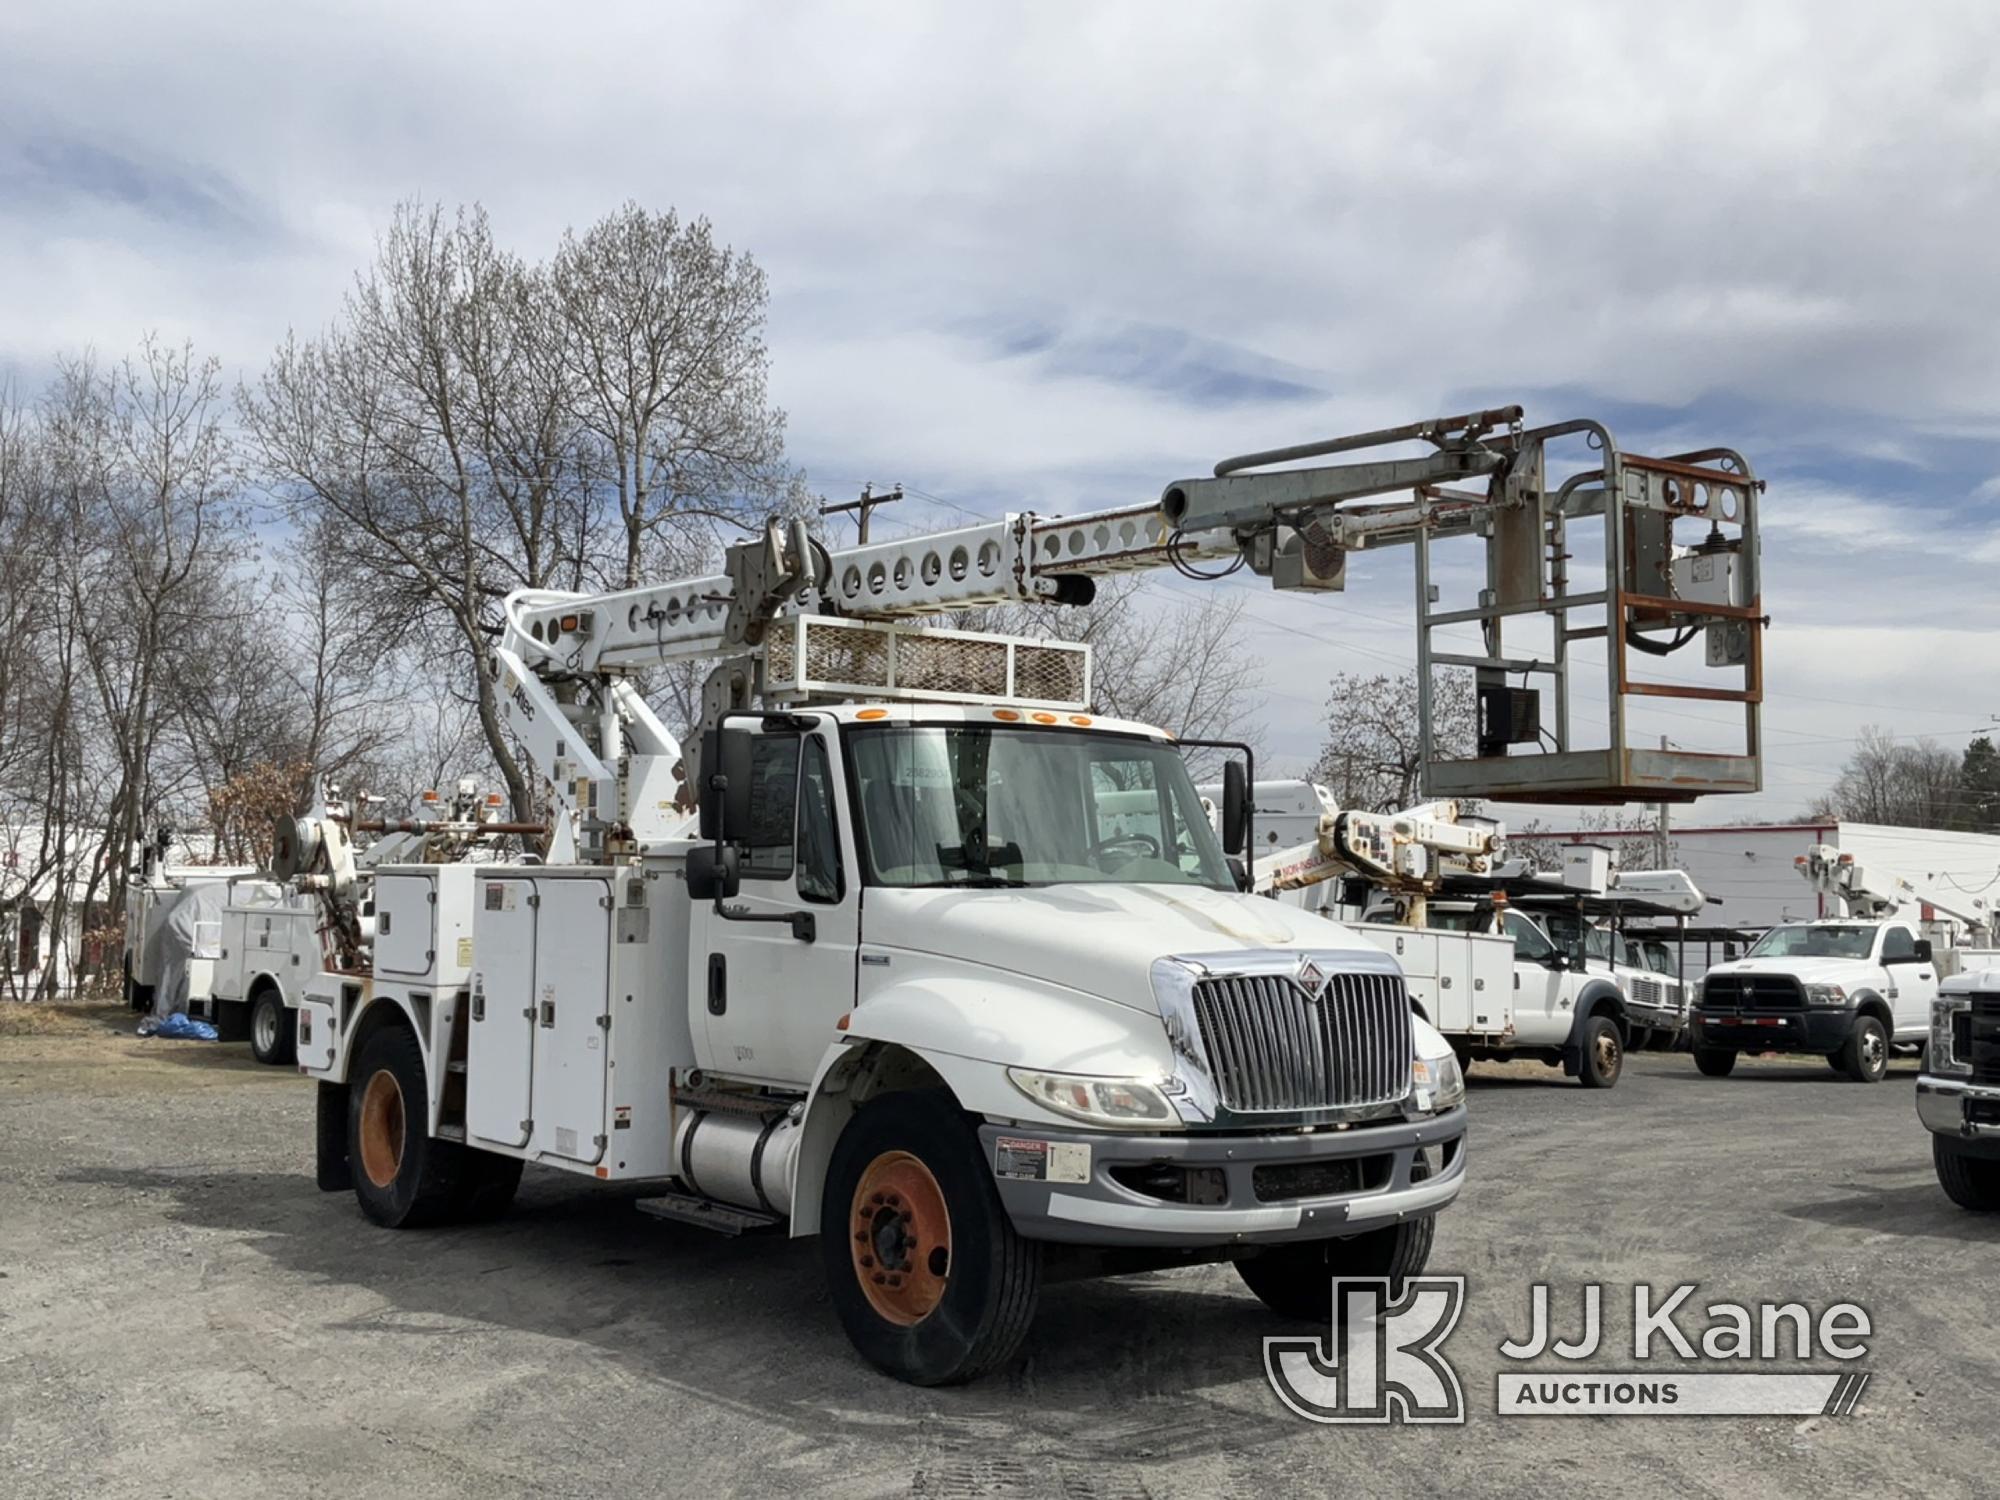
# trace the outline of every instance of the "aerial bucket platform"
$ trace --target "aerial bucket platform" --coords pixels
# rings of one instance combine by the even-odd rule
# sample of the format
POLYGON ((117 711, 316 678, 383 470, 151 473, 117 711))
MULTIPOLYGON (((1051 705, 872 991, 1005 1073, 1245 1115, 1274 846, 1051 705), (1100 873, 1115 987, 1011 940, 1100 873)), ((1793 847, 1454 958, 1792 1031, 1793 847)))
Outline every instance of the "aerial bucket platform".
POLYGON ((1169 486, 1161 510, 1184 531, 1279 521, 1243 550, 1278 588, 1342 588, 1348 551, 1404 543, 1414 545, 1423 786, 1430 797, 1554 803, 1682 802, 1706 795, 1760 791, 1761 607, 1757 506, 1763 486, 1739 453, 1721 447, 1657 458, 1624 452, 1606 426, 1588 419, 1523 429, 1520 407, 1507 407, 1225 460, 1212 477, 1169 486), (1689 699, 1740 708, 1740 731, 1719 748, 1687 749, 1637 742, 1635 704, 1689 699), (1437 723, 1442 673, 1472 673, 1477 717, 1472 754, 1453 753, 1437 723), (1309 468, 1280 467, 1318 458, 1417 444, 1430 452, 1309 468), (1446 543, 1478 540, 1484 565, 1439 556, 1446 543), (1602 641, 1602 664, 1579 658, 1579 647, 1602 641), (1447 586, 1470 597, 1446 601, 1447 586))

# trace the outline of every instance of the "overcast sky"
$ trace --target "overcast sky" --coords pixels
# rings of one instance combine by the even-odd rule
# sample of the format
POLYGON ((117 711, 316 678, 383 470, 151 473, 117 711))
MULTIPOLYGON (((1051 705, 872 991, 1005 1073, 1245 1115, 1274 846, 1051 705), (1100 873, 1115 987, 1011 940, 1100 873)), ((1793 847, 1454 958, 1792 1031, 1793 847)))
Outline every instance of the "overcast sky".
MULTIPOLYGON (((771 273, 773 374, 796 462, 836 498, 867 479, 921 490, 901 522, 1138 502, 1227 453, 1514 400, 1536 421, 1595 414, 1641 452, 1726 442, 1767 476, 1768 794, 1700 809, 1689 821, 1795 811, 1830 780, 1861 723, 1961 744, 2000 708, 2000 340, 2000 199, 2000 8, 1989 4, 1196 6, 1182 4, 886 7, 479 4, 9 3, 0 9, 0 364, 32 386, 57 350, 124 351, 147 329, 188 337, 247 375, 285 333, 324 323, 399 198, 484 202, 507 242, 531 255, 627 198, 705 216, 771 273)), ((1328 675, 1411 661, 1409 557, 1371 557, 1336 603, 1251 594, 1267 765, 1296 771, 1317 746, 1328 675)), ((1699 738, 1719 715, 1697 704, 1656 727, 1699 738)))

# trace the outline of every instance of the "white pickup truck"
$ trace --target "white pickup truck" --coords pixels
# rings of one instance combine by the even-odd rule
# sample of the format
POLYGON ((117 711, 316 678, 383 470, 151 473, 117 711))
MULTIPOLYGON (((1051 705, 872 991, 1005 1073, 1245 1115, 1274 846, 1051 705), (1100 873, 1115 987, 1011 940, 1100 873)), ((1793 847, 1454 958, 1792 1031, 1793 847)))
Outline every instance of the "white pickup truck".
POLYGON ((1877 1082, 1884 1076, 1892 1046, 1925 1042, 1941 977, 1929 943, 1909 922, 1837 919, 1785 924, 1771 929, 1741 959, 1711 968, 1699 984, 1693 1015, 1695 1062, 1705 1076, 1727 1076, 1741 1051, 1815 1053, 1858 1082, 1877 1082))

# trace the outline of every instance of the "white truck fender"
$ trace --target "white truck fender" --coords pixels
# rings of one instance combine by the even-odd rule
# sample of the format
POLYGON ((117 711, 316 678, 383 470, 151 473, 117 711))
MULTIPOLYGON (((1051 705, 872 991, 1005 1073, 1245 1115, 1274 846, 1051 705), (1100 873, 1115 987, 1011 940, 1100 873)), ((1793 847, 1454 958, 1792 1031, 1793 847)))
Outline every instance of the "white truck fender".
POLYGON ((1004 1065, 899 1042, 887 1037, 851 1035, 827 1048, 817 1067, 809 1093, 794 1168, 790 1234, 794 1238, 818 1234, 823 1185, 835 1144, 857 1108, 849 1089, 864 1059, 876 1048, 892 1048, 937 1076, 954 1096, 961 1108, 974 1115, 1049 1127, 1075 1126, 1075 1122, 1037 1106, 1009 1082, 1004 1065))

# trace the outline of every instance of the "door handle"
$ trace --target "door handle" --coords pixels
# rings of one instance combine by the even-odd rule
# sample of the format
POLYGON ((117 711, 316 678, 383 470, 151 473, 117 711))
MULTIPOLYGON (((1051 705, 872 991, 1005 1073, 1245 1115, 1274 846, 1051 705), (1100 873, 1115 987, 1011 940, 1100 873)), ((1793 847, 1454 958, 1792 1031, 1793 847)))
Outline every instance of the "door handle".
POLYGON ((708 973, 707 1006, 710 1015, 723 1015, 727 1006, 726 985, 726 956, 720 953, 709 954, 708 973))

